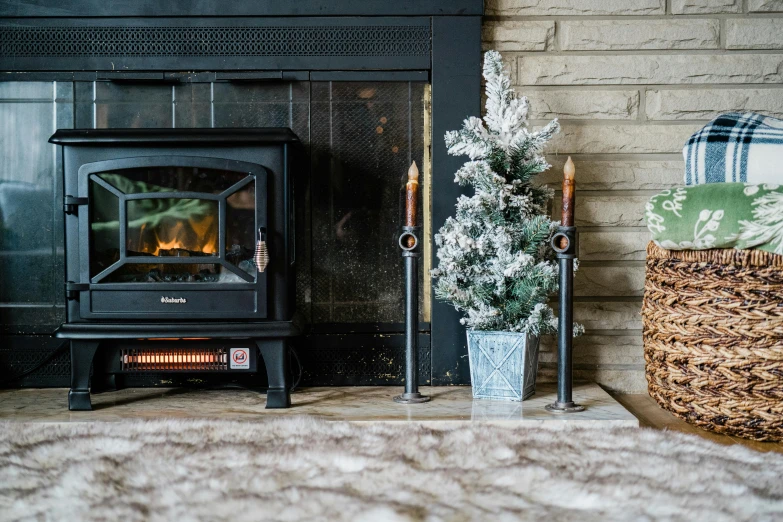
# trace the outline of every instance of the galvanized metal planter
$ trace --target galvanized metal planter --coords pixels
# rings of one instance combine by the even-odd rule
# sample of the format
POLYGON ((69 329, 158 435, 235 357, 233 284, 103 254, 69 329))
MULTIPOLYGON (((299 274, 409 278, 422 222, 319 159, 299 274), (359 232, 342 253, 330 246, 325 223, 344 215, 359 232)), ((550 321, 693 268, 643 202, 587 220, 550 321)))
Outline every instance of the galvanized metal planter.
POLYGON ((539 337, 524 333, 497 331, 485 331, 467 330, 469 358, 473 397, 498 400, 522 401, 534 394, 539 352, 539 337))

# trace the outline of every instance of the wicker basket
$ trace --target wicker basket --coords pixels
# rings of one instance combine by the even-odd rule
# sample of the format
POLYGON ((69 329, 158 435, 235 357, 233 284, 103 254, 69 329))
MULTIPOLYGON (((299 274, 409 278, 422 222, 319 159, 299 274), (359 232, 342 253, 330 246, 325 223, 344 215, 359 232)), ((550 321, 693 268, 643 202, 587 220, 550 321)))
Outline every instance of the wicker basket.
POLYGON ((650 243, 647 249, 647 267, 643 307, 644 347, 649 394, 664 408, 690 423, 708 430, 761 441, 783 441, 783 256, 752 250, 669 251, 650 243))

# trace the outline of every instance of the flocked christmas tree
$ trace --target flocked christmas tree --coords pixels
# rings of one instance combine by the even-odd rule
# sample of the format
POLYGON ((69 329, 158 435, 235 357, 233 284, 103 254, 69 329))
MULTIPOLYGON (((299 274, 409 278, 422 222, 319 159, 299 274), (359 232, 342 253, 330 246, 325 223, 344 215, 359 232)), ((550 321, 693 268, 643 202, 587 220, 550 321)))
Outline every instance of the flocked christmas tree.
MULTIPOLYGON (((546 208, 554 193, 549 188, 534 186, 531 182, 534 176, 550 168, 542 154, 545 145, 560 128, 556 119, 535 133, 527 128, 528 99, 515 95, 498 51, 490 51, 484 54, 483 74, 486 85, 486 114, 483 119, 472 117, 465 119, 462 130, 449 132, 444 136, 451 155, 466 155, 471 159, 456 172, 455 183, 474 186, 474 196, 460 196, 456 205, 456 216, 448 218, 435 238, 438 249, 439 266, 431 273, 437 280, 435 288, 436 297, 450 302, 456 309, 465 313, 462 323, 476 330, 500 330, 543 334, 556 332, 556 319, 547 301, 558 288, 558 270, 549 241, 558 224, 549 219, 546 208)), ((581 333, 581 327, 575 326, 575 334, 581 333)))

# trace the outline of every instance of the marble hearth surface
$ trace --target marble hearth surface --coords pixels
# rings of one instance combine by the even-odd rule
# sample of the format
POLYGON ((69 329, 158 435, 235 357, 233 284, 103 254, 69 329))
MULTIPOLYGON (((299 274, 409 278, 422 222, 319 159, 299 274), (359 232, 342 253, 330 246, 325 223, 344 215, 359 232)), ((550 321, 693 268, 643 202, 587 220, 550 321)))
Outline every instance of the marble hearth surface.
POLYGON ((415 405, 398 405, 391 400, 403 390, 399 387, 357 387, 307 388, 296 391, 292 396, 292 408, 285 410, 265 410, 265 395, 250 390, 238 389, 205 390, 164 388, 134 388, 94 395, 92 399, 94 411, 68 412, 67 407, 67 389, 25 389, 0 391, 0 421, 41 421, 45 422, 80 421, 115 421, 124 419, 189 418, 214 418, 238 420, 258 420, 260 416, 281 415, 314 415, 328 419, 362 422, 389 422, 410 421, 442 426, 455 422, 484 422, 536 427, 559 428, 576 425, 588 427, 639 426, 638 420, 595 383, 575 384, 574 399, 587 407, 584 412, 555 415, 547 412, 544 407, 556 398, 555 384, 540 384, 535 395, 522 403, 472 399, 470 387, 422 387, 421 391, 432 396, 432 402, 415 405))

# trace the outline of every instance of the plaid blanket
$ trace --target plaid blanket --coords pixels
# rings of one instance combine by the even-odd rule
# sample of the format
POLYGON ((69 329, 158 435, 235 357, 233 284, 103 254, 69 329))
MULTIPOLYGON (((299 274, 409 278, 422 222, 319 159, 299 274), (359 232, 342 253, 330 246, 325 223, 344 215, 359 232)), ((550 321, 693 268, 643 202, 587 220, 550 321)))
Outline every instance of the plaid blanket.
POLYGON ((727 113, 718 117, 690 137, 683 150, 686 167, 685 172, 685 184, 690 185, 724 182, 775 183, 783 183, 783 120, 752 113, 727 113))

